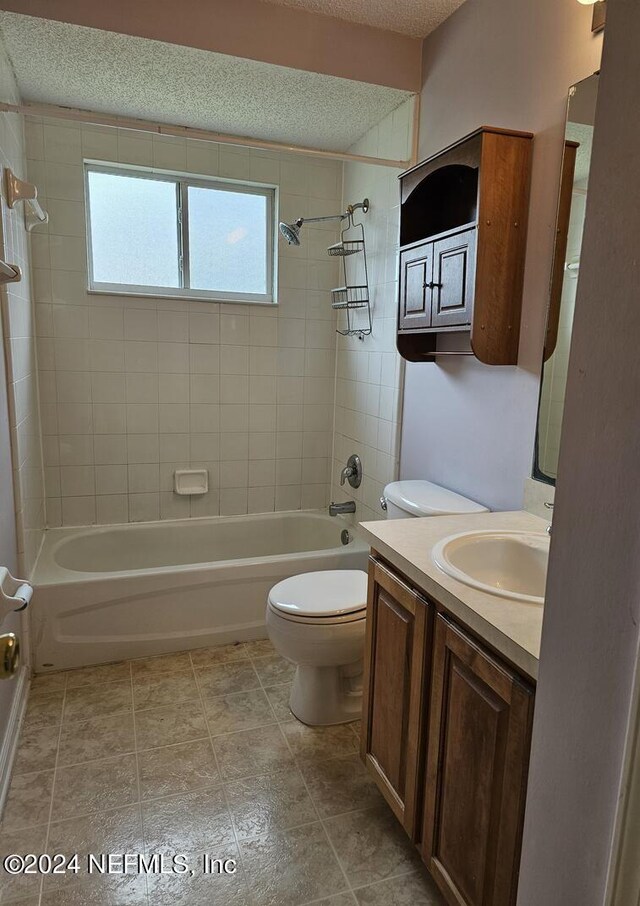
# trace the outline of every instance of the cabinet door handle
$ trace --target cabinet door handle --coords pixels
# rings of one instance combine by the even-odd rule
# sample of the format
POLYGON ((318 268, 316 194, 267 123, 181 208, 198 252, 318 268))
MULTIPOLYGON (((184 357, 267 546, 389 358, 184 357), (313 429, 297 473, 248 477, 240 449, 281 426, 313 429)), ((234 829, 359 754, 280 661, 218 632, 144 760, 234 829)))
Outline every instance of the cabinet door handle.
POLYGON ((443 284, 441 283, 437 283, 432 281, 427 283, 423 284, 423 288, 427 288, 431 289, 438 288, 442 288, 443 284))

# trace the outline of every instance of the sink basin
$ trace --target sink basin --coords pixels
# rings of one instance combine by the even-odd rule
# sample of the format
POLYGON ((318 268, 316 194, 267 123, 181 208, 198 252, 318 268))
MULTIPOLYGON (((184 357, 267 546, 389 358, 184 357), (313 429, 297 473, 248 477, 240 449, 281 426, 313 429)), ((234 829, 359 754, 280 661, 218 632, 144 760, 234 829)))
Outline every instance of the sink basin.
POLYGON ((443 572, 469 586, 497 596, 541 605, 544 601, 549 545, 549 536, 545 533, 485 530, 462 533, 448 536, 434 546, 432 553, 434 561, 443 572))

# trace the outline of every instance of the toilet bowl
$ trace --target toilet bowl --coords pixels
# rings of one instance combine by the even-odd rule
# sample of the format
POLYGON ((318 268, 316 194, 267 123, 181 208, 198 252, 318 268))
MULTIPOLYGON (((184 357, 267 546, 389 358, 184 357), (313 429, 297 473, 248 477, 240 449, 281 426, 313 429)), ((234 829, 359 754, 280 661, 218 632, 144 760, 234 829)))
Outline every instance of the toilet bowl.
MULTIPOLYGON (((306 573, 287 578, 273 587, 268 597, 266 620, 268 634, 277 651, 297 666, 290 697, 290 709, 299 720, 310 725, 331 725, 355 720, 361 716, 363 658, 366 618, 367 574, 359 570, 334 570, 306 573)), ((487 512, 483 505, 425 480, 405 480, 388 484, 380 501, 390 519, 487 512)))
POLYGON ((290 699, 290 708, 298 719, 309 725, 327 725, 343 723, 359 718, 361 713, 363 656, 366 618, 367 573, 359 570, 328 570, 297 575, 284 580, 273 587, 269 593, 266 614, 267 632, 276 650, 296 666, 290 699))

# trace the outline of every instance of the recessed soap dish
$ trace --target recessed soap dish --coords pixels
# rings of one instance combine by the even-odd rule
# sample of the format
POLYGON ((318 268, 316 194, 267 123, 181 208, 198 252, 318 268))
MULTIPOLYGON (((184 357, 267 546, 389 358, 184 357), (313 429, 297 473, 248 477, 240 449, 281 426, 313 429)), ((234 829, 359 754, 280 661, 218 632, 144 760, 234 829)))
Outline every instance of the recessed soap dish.
POLYGON ((187 496, 194 495, 201 495, 208 492, 208 471, 204 469, 200 470, 176 470, 174 473, 174 492, 179 495, 183 495, 187 496))

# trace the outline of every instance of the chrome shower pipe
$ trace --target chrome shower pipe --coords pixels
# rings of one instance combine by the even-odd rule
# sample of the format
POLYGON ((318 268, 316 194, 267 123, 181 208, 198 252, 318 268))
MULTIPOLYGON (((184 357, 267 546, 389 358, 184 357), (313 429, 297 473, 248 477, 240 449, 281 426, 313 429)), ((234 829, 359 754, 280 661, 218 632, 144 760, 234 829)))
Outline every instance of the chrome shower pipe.
POLYGON ((303 224, 308 223, 314 223, 338 220, 343 220, 351 217, 356 210, 362 210, 366 214, 369 209, 369 199, 365 198, 362 202, 348 205, 346 211, 333 215, 304 218, 300 217, 290 224, 282 222, 279 224, 280 231, 289 244, 300 245, 299 232, 303 224))

